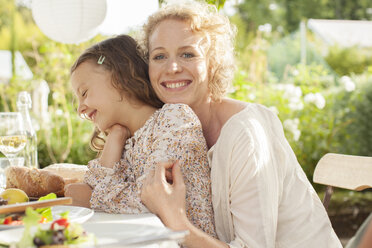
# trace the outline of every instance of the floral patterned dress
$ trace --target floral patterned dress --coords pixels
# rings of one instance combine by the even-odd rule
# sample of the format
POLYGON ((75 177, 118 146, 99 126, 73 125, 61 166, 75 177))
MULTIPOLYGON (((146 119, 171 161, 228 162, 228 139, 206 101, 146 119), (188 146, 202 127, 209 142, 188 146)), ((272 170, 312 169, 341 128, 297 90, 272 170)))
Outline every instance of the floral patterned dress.
POLYGON ((146 122, 144 126, 135 132, 133 136, 126 141, 125 148, 121 159, 112 169, 101 166, 98 158, 88 162, 89 171, 85 174, 85 182, 93 188, 90 204, 93 209, 113 213, 144 213, 148 211, 141 201, 140 192, 146 175, 158 162, 179 160, 186 187, 186 209, 189 220, 198 228, 215 237, 214 219, 211 196, 210 168, 208 164, 206 142, 204 138, 200 121, 189 106, 182 104, 165 104, 162 108, 156 111, 146 122))

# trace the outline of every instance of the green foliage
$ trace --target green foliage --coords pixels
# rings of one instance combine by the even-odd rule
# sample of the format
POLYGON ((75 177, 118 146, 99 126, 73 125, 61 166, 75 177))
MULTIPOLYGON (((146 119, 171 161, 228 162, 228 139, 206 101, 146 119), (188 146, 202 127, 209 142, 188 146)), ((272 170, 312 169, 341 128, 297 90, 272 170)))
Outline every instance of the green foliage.
MULTIPOLYGON (((354 216, 356 212, 364 212, 368 214, 372 212, 372 192, 368 191, 361 191, 363 192, 345 190, 337 188, 332 196, 329 206, 329 216, 333 216, 343 214, 345 217, 345 214, 350 214, 354 216)), ((324 194, 319 195, 323 198, 324 194)))
POLYGON ((371 6, 370 0, 357 0, 353 1, 345 0, 340 0, 336 1, 330 0, 273 0, 275 1, 265 0, 258 1, 244 0, 239 6, 238 14, 247 24, 249 31, 256 30, 258 26, 269 22, 273 27, 274 30, 278 28, 283 29, 286 34, 297 30, 300 22, 309 18, 322 19, 340 19, 363 20, 372 20, 372 14, 367 11, 371 6))
POLYGON ((282 28, 285 23, 284 21, 285 13, 283 8, 275 1, 268 0, 254 1, 249 1, 247 0, 242 3, 238 5, 238 11, 237 16, 239 16, 245 24, 245 29, 244 27, 243 32, 255 32, 259 26, 267 23, 271 24, 274 30, 280 27, 282 28))
POLYGON ((206 0, 207 3, 211 4, 216 5, 216 6, 218 10, 222 8, 223 8, 224 4, 225 4, 226 0, 206 0))
POLYGON ((260 36, 262 35, 258 35, 252 39, 249 45, 245 47, 245 48, 238 52, 238 57, 243 59, 238 59, 237 63, 239 67, 243 70, 247 72, 248 80, 258 83, 262 83, 266 80, 267 76, 267 59, 266 52, 268 45, 268 41, 260 36))
MULTIPOLYGON (((272 44, 267 50, 268 64, 269 70, 272 72, 280 79, 286 78, 290 68, 302 62, 301 59, 301 40, 300 33, 301 32, 297 31, 272 44)), ((311 65, 316 64, 321 65, 327 72, 327 74, 332 74, 332 70, 315 47, 311 45, 311 43, 306 42, 306 63, 311 65)))
POLYGON ((346 108, 345 114, 342 118, 342 123, 348 123, 343 133, 337 135, 338 144, 341 144, 338 148, 342 153, 366 156, 372 156, 372 91, 372 75, 367 76, 364 75, 352 78, 359 82, 358 87, 350 99, 350 103, 346 106, 340 106, 340 108, 346 108))
POLYGON ((329 48, 329 52, 325 59, 327 62, 333 69, 336 72, 341 76, 346 75, 356 74, 360 74, 367 70, 368 66, 372 66, 372 49, 363 49, 355 47, 347 48, 342 48, 336 45, 329 48))
POLYGON ((328 69, 319 64, 307 65, 289 66, 286 78, 280 81, 274 76, 269 77, 269 81, 265 83, 257 83, 249 80, 248 74, 241 70, 236 74, 234 85, 235 91, 231 93, 231 97, 245 101, 260 103, 268 107, 277 113, 282 122, 286 136, 302 167, 311 182, 313 172, 317 163, 322 156, 329 152, 364 155, 371 156, 372 152, 371 142, 372 138, 372 96, 372 74, 366 72, 364 76, 352 78, 356 86, 356 90, 346 87, 344 82, 328 72, 328 69))
POLYGON ((0 12, 0 17, 1 15, 0 22, 0 29, 4 27, 9 27, 11 22, 11 13, 9 10, 13 9, 14 5, 12 1, 6 0, 0 0, 0 7, 1 5, 0 12))

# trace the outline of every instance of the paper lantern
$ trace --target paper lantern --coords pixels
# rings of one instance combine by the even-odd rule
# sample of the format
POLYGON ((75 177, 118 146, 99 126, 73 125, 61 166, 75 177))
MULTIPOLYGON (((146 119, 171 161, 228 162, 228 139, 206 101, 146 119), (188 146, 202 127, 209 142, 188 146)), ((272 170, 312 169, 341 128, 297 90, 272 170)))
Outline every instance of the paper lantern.
POLYGON ((79 43, 88 40, 93 37, 98 33, 100 24, 105 20, 107 5, 106 0, 32 0, 31 8, 33 17, 37 25, 44 34, 53 40, 64 43, 79 43))

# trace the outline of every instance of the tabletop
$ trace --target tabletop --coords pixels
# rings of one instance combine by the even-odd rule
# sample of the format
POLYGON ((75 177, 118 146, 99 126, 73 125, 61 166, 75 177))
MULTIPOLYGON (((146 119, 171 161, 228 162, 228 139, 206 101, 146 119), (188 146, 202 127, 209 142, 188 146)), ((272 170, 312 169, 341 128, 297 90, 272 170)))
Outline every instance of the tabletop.
POLYGON ((88 220, 87 219, 87 223, 113 223, 134 224, 143 224, 160 227, 164 227, 164 226, 160 219, 155 215, 150 213, 136 214, 111 214, 103 212, 95 211, 93 216, 88 220))
MULTIPOLYGON (((91 248, 114 248, 118 247, 167 248, 175 248, 179 247, 177 241, 181 240, 186 234, 185 232, 175 232, 170 230, 164 226, 158 217, 150 213, 142 214, 111 214, 100 212, 93 212, 87 208, 80 212, 82 215, 80 219, 76 217, 80 216, 78 210, 73 210, 71 206, 56 206, 54 210, 63 212, 70 208, 77 223, 80 223, 85 231, 94 235, 94 239, 90 239, 87 243, 82 244, 78 247, 91 248), (90 213, 89 220, 86 219, 86 213, 90 213)), ((18 243, 22 236, 24 231, 24 227, 14 227, 10 229, 4 229, 0 231, 0 244, 7 244, 18 243)), ((42 224, 46 226, 49 224, 42 224)), ((35 232, 37 227, 35 226, 35 232)))
POLYGON ((179 247, 176 240, 180 240, 185 236, 185 232, 174 232, 166 228, 157 216, 151 213, 137 214, 110 214, 102 212, 95 212, 93 216, 82 225, 87 232, 93 232, 96 236, 98 241, 98 247, 125 247, 168 248, 174 248, 179 247))

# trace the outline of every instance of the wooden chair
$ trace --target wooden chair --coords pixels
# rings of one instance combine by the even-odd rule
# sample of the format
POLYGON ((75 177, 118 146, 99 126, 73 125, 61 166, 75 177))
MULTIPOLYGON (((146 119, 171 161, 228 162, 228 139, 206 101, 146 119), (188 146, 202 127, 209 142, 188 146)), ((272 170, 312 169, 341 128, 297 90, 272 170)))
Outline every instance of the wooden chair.
POLYGON ((323 203, 327 210, 333 191, 333 187, 341 188, 358 191, 368 188, 372 188, 372 157, 357 156, 340 154, 328 153, 321 158, 316 166, 313 177, 313 181, 320 184, 327 185, 323 202, 323 203))

